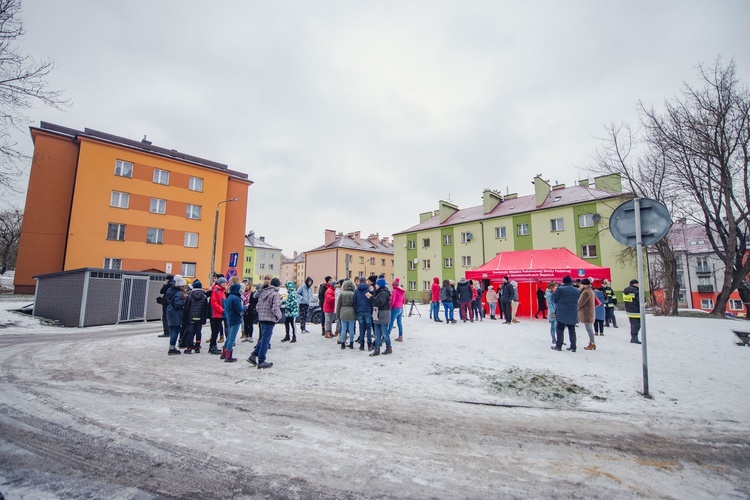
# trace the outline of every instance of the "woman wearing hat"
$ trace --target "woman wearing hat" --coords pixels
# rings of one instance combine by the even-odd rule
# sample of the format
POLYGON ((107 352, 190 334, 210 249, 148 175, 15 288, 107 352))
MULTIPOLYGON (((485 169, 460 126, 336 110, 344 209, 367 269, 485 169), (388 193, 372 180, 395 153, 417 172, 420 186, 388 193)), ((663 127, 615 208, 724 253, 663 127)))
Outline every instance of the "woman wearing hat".
POLYGON ((369 356, 376 356, 380 355, 380 347, 385 339, 386 348, 383 354, 391 354, 392 350, 388 327, 390 320, 390 300, 391 294, 387 287, 387 281, 383 278, 379 278, 376 282, 376 288, 371 298, 373 309, 373 320, 375 335, 375 348, 369 356))
POLYGON ((583 349, 588 350, 595 350, 596 348, 593 324, 595 321, 595 305, 596 299, 592 289, 590 280, 585 278, 581 281, 580 290, 580 295, 578 301, 578 319, 583 325, 589 337, 589 344, 583 349))

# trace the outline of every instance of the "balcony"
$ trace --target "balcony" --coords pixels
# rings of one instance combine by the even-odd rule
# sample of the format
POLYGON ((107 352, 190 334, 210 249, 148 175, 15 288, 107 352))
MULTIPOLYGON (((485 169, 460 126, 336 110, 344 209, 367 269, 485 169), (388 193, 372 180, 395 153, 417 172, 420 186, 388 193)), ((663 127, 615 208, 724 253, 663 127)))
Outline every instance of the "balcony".
POLYGON ((709 275, 711 274, 711 270, 709 266, 697 266, 696 269, 696 274, 700 276, 701 275, 709 275))
POLYGON ((713 285, 709 284, 710 285, 697 285, 697 289, 698 293, 713 293, 714 289, 713 285))

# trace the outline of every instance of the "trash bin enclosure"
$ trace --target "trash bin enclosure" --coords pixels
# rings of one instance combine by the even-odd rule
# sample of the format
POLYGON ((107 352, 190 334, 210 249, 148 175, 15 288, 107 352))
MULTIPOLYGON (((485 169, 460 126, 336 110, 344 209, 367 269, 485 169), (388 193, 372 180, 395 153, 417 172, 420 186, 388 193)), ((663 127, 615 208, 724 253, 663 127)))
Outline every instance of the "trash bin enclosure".
POLYGON ((37 281, 34 304, 33 315, 57 321, 63 326, 80 327, 116 324, 124 322, 156 320, 161 318, 162 308, 156 301, 167 274, 90 268, 67 271, 34 276, 37 281))

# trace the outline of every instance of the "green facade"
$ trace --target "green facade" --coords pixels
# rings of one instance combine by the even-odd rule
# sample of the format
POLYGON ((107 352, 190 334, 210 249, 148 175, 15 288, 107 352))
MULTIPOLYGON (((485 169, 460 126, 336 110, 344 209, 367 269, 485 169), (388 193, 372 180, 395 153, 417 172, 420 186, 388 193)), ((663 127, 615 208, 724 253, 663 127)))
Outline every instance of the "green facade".
POLYGON ((533 230, 531 220, 531 215, 530 213, 513 216, 512 221, 512 228, 508 228, 513 231, 514 237, 514 251, 527 250, 531 250, 534 248, 533 243, 533 230), (521 224, 528 224, 529 228, 529 234, 527 235, 519 236, 518 231, 518 226, 521 224))

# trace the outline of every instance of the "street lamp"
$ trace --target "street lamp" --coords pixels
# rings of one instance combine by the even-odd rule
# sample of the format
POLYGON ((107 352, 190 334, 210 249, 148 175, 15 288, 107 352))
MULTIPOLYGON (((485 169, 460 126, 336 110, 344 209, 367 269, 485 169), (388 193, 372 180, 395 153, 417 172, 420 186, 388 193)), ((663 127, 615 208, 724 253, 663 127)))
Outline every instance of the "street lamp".
POLYGON ((233 199, 224 200, 217 203, 216 207, 215 216, 215 220, 213 236, 213 241, 211 257, 211 261, 208 284, 209 288, 211 286, 214 274, 215 258, 216 247, 217 241, 218 223, 219 219, 219 208, 221 204, 231 202, 238 201, 240 198, 231 198, 233 199))

